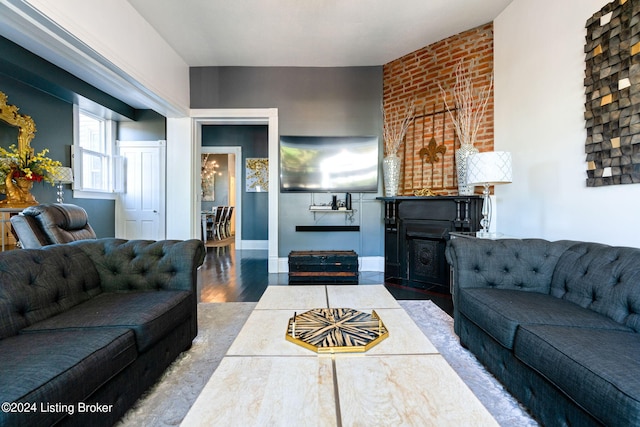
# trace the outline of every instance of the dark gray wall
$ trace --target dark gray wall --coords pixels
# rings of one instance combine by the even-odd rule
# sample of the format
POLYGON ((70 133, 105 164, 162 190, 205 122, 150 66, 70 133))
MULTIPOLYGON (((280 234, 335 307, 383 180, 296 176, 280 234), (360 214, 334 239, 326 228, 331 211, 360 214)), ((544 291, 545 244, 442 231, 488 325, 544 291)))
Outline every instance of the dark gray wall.
POLYGON ((202 127, 202 146, 232 146, 241 147, 242 153, 241 170, 236 171, 236 185, 240 185, 242 190, 242 240, 268 240, 268 192, 246 192, 245 174, 244 167, 246 158, 255 158, 268 157, 268 127, 261 125, 248 126, 222 125, 210 125, 202 127))
MULTIPOLYGON (((378 135, 382 147, 381 131, 382 127, 381 107, 382 103, 382 66, 368 67, 317 68, 313 67, 195 67, 190 70, 191 108, 277 108, 280 135, 343 136, 378 135)), ((381 194, 380 189, 377 194, 367 193, 354 195, 356 213, 351 222, 341 213, 314 215, 308 209, 312 199, 311 194, 279 193, 279 256, 284 257, 292 250, 315 249, 352 249, 362 256, 384 256, 383 239, 382 206, 374 197, 381 194), (295 232, 295 225, 360 225, 362 232, 335 233, 295 232)), ((316 203, 330 201, 330 194, 317 194, 312 198, 316 203)), ((244 217, 250 210, 245 209, 244 217)))

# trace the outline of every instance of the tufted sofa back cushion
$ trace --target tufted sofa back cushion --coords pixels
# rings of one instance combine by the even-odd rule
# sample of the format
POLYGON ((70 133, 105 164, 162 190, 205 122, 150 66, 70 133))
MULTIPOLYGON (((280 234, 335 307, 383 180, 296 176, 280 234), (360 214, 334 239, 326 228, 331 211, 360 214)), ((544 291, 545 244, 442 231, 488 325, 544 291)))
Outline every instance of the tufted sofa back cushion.
POLYGON ((64 311, 101 293, 99 278, 91 260, 82 250, 65 245, 54 245, 42 249, 9 251, 0 254, 0 339, 15 335, 23 328, 64 311))
POLYGON ((551 286, 551 295, 568 300, 585 308, 591 309, 633 329, 640 333, 640 249, 621 247, 615 247, 594 243, 578 243, 565 252, 558 262, 551 286))
POLYGON ((108 292, 172 289, 177 290, 192 290, 191 286, 195 281, 196 268, 203 263, 204 255, 203 243, 199 240, 176 241, 172 240, 159 241, 108 239, 99 239, 94 241, 88 240, 70 243, 69 245, 80 248, 93 262, 98 272, 103 291, 108 292))
POLYGON ((549 294, 550 284, 556 264, 560 256, 572 243, 567 241, 551 242, 540 239, 502 239, 498 240, 480 239, 456 238, 450 240, 447 247, 447 259, 454 269, 456 285, 462 287, 477 287, 519 290, 549 294))

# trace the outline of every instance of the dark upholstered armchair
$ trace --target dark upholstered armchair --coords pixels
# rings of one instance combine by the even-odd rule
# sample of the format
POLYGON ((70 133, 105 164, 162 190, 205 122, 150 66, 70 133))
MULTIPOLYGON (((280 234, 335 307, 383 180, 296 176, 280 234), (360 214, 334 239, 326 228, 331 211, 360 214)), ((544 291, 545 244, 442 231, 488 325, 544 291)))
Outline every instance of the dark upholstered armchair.
POLYGON ((72 204, 43 204, 25 208, 19 215, 12 216, 10 220, 14 231, 18 238, 21 247, 25 249, 39 248, 50 244, 67 243, 78 240, 95 239, 96 235, 88 221, 87 213, 83 208, 72 204))

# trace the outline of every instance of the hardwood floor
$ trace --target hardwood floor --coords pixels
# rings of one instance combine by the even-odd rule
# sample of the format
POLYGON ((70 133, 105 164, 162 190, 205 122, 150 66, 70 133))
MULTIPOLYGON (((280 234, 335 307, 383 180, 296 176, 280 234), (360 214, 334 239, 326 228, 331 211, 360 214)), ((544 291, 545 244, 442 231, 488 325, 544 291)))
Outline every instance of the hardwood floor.
MULTIPOLYGON (((228 245, 208 246, 204 263, 198 272, 198 289, 201 302, 257 302, 268 285, 288 285, 288 273, 268 273, 267 250, 235 250, 235 246, 230 240, 228 245)), ((451 296, 385 283, 386 288, 397 300, 420 299, 430 299, 448 313, 452 314, 452 307, 451 296)), ((359 285, 383 284, 384 280, 383 272, 361 271, 359 277, 359 285)))

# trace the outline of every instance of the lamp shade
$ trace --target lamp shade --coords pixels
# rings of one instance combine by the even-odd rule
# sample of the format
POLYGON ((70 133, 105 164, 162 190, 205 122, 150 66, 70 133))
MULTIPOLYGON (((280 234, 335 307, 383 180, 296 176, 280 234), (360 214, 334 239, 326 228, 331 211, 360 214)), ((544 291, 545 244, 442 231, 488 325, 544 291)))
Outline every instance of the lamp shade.
POLYGON ((72 168, 68 167, 57 167, 52 174, 52 178, 55 183, 62 184, 69 184, 73 183, 73 172, 72 168))
POLYGON ((498 151, 485 152, 474 154, 468 157, 467 162, 467 184, 470 185, 498 184, 509 183, 512 181, 512 161, 510 152, 498 151))

